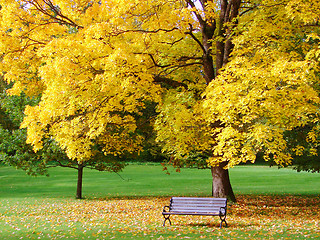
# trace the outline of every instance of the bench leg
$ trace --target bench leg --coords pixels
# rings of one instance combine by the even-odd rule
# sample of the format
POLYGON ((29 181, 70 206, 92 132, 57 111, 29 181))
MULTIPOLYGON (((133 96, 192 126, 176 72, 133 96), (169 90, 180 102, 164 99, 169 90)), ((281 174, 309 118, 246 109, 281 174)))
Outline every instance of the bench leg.
POLYGON ((165 219, 163 225, 164 226, 165 226, 165 222, 168 220, 171 226, 171 224, 170 215, 163 215, 165 219))
POLYGON ((220 215, 219 216, 221 221, 220 226, 220 230, 222 227, 223 222, 224 222, 226 227, 228 226, 226 220, 226 216, 220 215))

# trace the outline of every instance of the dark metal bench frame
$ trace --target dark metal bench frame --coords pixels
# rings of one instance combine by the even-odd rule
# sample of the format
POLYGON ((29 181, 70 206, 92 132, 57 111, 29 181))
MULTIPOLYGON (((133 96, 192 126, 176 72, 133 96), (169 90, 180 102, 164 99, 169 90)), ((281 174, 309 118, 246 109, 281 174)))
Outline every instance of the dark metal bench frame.
POLYGON ((227 198, 207 198, 201 197, 203 198, 191 197, 172 197, 170 201, 170 206, 164 206, 162 214, 165 219, 163 225, 164 227, 167 219, 171 225, 170 215, 192 215, 215 216, 219 216, 221 221, 220 228, 222 227, 223 221, 227 227, 226 217, 227 211, 227 198))

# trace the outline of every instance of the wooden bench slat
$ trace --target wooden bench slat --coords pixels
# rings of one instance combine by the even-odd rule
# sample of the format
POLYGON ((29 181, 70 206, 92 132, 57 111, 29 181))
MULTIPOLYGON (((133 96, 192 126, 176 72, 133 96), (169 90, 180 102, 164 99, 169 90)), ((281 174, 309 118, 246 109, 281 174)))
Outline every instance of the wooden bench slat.
POLYGON ((199 211, 204 212, 202 211, 211 212, 219 212, 220 210, 220 208, 196 208, 192 207, 188 208, 182 207, 173 207, 169 210, 172 211, 192 211, 196 212, 199 211))
MULTIPOLYGON (((220 215, 220 212, 218 211, 194 211, 194 210, 192 211, 188 210, 190 211, 186 210, 178 210, 174 211, 170 211, 170 213, 174 214, 179 213, 185 213, 185 215, 187 215, 193 213, 204 213, 212 215, 218 215, 216 216, 220 215)), ((221 215, 224 215, 222 212, 221 215)))
POLYGON ((228 199, 226 198, 221 198, 205 197, 173 197, 170 199, 175 200, 173 199, 189 200, 200 200, 207 201, 211 200, 224 201, 228 199))
POLYGON ((199 208, 203 207, 212 208, 218 208, 226 206, 224 205, 226 204, 221 205, 217 205, 203 204, 173 204, 170 206, 181 207, 192 207, 199 208))
POLYGON ((194 212, 170 212, 172 213, 168 212, 167 213, 163 213, 163 215, 194 215, 209 216, 219 216, 219 213, 210 213, 202 212, 204 213, 198 212, 200 213, 194 212))
POLYGON ((189 207, 198 208, 218 208, 225 207, 225 205, 202 205, 190 204, 186 205, 180 204, 178 205, 171 205, 171 207, 184 207, 191 208, 189 207))
POLYGON ((208 202, 174 202, 173 200, 172 204, 176 204, 177 205, 181 204, 181 205, 185 204, 189 204, 190 206, 190 204, 205 205, 217 205, 221 206, 219 205, 225 206, 225 204, 226 202, 217 203, 215 202, 210 202, 212 203, 208 202))
POLYGON ((182 204, 190 204, 205 205, 218 205, 225 206, 226 202, 190 202, 192 201, 184 202, 180 202, 180 201, 178 202, 172 201, 172 204, 177 204, 175 205, 182 204))
POLYGON ((226 203, 225 202, 221 203, 214 203, 202 202, 204 203, 198 202, 172 202, 172 204, 177 205, 199 205, 199 206, 203 205, 218 206, 225 206, 226 203))
POLYGON ((171 211, 169 212, 179 212, 177 211, 183 212, 181 211, 188 212, 218 212, 221 210, 219 209, 210 209, 206 208, 200 209, 188 208, 190 209, 186 208, 173 208, 169 210, 171 211))
POLYGON ((171 205, 171 207, 180 207, 193 208, 191 207, 196 208, 216 208, 221 209, 219 208, 226 206, 224 205, 219 205, 221 206, 217 205, 191 205, 193 204, 184 205, 178 204, 180 205, 171 205))
POLYGON ((169 201, 174 202, 200 202, 207 203, 205 202, 212 203, 224 203, 228 200, 224 198, 220 199, 212 198, 188 198, 174 197, 169 201))

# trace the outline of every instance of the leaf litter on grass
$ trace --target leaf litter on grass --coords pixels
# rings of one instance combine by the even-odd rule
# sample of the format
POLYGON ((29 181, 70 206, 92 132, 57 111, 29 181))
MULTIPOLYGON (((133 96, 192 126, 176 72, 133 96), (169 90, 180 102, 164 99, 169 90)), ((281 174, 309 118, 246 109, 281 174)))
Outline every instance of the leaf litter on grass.
POLYGON ((219 229, 219 217, 197 216, 172 216, 172 226, 163 227, 163 218, 161 214, 163 206, 169 204, 169 198, 162 198, 112 199, 79 200, 67 199, 20 199, 16 203, 12 200, 0 200, 0 233, 1 239, 113 239, 168 239, 172 238, 183 239, 295 239, 320 239, 320 196, 272 196, 250 195, 239 195, 237 204, 229 204, 227 219, 229 227, 219 229))

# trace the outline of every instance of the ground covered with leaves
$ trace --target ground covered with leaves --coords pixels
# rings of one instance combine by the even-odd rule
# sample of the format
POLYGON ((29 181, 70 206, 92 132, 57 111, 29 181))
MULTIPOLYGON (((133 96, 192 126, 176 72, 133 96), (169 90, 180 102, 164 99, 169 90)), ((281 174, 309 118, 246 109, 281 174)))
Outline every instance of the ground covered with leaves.
POLYGON ((104 199, 90 199, 84 200, 40 198, 36 199, 29 198, 21 199, 0 199, 0 235, 2 239, 119 239, 168 239, 172 238, 183 239, 292 239, 320 239, 320 196, 273 196, 251 195, 239 195, 237 204, 229 204, 227 220, 229 227, 219 229, 219 218, 204 216, 172 216, 172 226, 163 227, 163 218, 161 214, 163 206, 168 204, 170 198, 104 199))

